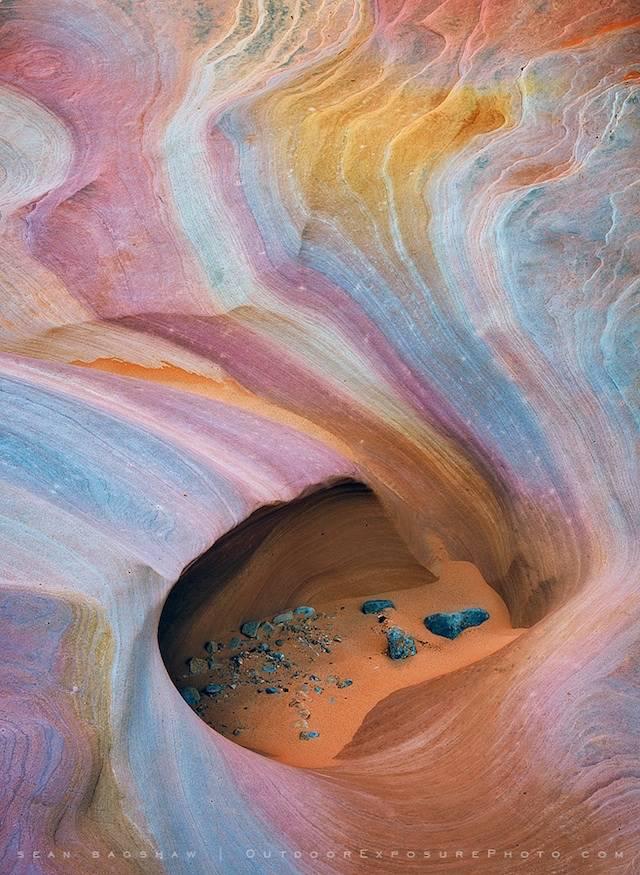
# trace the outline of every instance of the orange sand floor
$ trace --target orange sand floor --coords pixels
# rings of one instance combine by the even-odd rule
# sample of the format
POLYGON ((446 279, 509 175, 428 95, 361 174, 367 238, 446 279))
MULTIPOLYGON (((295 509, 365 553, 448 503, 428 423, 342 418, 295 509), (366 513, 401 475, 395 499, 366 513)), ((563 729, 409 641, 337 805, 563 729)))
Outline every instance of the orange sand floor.
MULTIPOLYGON (((219 651, 212 655, 217 666, 198 674, 185 673, 173 678, 178 687, 193 686, 200 690, 212 682, 225 685, 224 693, 214 696, 203 694, 197 709, 208 725, 242 745, 283 762, 299 766, 318 767, 329 766, 365 720, 368 712, 382 699, 397 690, 445 674, 482 659, 512 642, 526 630, 513 628, 504 602, 471 563, 448 561, 442 564, 437 580, 421 587, 370 594, 367 598, 390 597, 398 609, 385 611, 387 618, 381 623, 378 616, 361 613, 362 596, 313 605, 318 617, 303 622, 304 634, 277 627, 268 638, 259 632, 257 640, 247 639, 235 627, 219 639, 219 651), (466 630, 453 641, 432 634, 424 627, 423 618, 432 612, 460 610, 469 607, 486 608, 491 618, 480 626, 466 630), (398 626, 416 638, 417 656, 395 661, 387 657, 386 627, 398 626), (275 672, 263 672, 263 666, 275 663, 258 649, 262 641, 273 651, 283 654, 289 667, 278 666, 275 672), (242 663, 233 678, 231 655, 241 654, 242 663), (319 731, 317 739, 300 740, 300 732, 319 731), (240 647, 228 648, 233 637, 241 639, 240 647), (278 688, 277 694, 266 694, 266 687, 278 688), (256 680, 248 683, 249 671, 256 680), (236 680, 235 690, 228 685, 236 680)), ((191 655, 206 658, 205 650, 191 655)), ((296 605, 282 605, 283 611, 296 605)))

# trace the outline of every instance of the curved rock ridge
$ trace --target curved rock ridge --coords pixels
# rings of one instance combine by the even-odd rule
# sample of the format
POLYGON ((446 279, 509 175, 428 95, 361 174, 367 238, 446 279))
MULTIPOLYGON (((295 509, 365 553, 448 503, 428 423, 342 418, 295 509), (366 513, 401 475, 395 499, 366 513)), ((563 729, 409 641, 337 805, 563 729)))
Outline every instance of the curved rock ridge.
MULTIPOLYGON (((525 0, 318 0, 306 1, 11 0, 0 4, 0 442, 0 618, 3 776, 0 798, 0 873, 291 873, 440 872, 629 873, 640 869, 638 695, 639 546, 638 383, 640 16, 633 0, 542 3, 525 0), (157 638, 160 617, 200 558, 213 557, 240 533, 229 585, 202 590, 225 621, 220 631, 306 603, 328 615, 348 595, 360 623, 375 623, 358 609, 365 598, 391 597, 404 632, 415 637, 427 614, 486 607, 491 619, 440 645, 438 670, 406 658, 392 670, 418 673, 381 684, 365 702, 355 674, 338 748, 305 764, 234 742, 199 719, 172 684, 171 646, 157 638), (335 567, 317 545, 319 518, 297 515, 352 482, 366 483, 366 508, 335 513, 335 567), (280 541, 296 560, 267 563, 257 533, 276 508, 284 512, 280 541), (349 525, 375 518, 379 537, 344 538, 349 525), (462 570, 492 602, 460 600, 462 570), (495 632, 505 641, 480 653, 473 643, 495 632)), ((196 635, 187 601, 180 633, 196 635)), ((322 751, 323 733, 303 743, 322 751)))

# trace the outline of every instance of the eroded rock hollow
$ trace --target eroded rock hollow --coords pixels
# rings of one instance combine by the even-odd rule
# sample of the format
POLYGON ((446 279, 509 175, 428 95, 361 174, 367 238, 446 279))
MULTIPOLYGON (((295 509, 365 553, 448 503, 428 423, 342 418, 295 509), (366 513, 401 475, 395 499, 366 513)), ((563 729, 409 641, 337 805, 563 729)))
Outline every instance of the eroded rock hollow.
POLYGON ((0 872, 21 875, 211 875, 359 875, 363 873, 505 873, 625 875, 640 871, 638 692, 638 519, 638 252, 639 18, 634 0, 533 2, 529 0, 245 0, 12 0, 0 3, 0 482, 0 629, 0 872))
POLYGON ((514 640, 524 630, 512 630, 508 609, 471 563, 451 561, 441 555, 428 571, 410 553, 378 500, 363 484, 346 482, 316 491, 287 505, 259 509, 188 568, 170 593, 160 621, 159 644, 170 675, 187 700, 210 726, 250 749, 305 768, 343 761, 358 747, 351 742, 369 712, 392 692, 459 669, 483 658, 514 640), (480 605, 488 621, 478 632, 452 643, 460 635, 428 634, 424 618, 465 610, 477 610, 480 605), (412 661, 401 665, 389 657, 389 637, 395 627, 413 639, 412 661))

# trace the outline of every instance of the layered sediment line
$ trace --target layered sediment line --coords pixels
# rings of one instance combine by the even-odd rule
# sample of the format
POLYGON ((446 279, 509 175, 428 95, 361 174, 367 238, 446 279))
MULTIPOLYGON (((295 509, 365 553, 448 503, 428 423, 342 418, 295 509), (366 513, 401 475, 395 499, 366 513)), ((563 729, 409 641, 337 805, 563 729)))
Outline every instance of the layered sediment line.
MULTIPOLYGON (((0 819, 0 870, 21 873, 133 871, 261 873, 267 864, 279 873, 444 872, 628 873, 638 868, 638 488, 638 14, 634 3, 426 2, 323 0, 309 3, 14 0, 0 4, 0 251, 1 563, 6 769, 9 781, 0 819), (357 606, 366 597, 392 597, 400 628, 416 637, 427 613, 486 607, 492 619, 442 644, 443 669, 385 687, 365 703, 354 676, 340 743, 309 769, 273 748, 261 755, 201 721, 171 682, 214 632, 225 639, 238 624, 311 602, 324 616, 357 606), (457 658, 493 630, 514 640, 457 658), (466 569, 479 589, 459 598, 455 574, 466 569), (331 524, 333 553, 322 545, 323 524, 331 524)), ((351 625, 343 635, 366 649, 375 630, 351 625)))

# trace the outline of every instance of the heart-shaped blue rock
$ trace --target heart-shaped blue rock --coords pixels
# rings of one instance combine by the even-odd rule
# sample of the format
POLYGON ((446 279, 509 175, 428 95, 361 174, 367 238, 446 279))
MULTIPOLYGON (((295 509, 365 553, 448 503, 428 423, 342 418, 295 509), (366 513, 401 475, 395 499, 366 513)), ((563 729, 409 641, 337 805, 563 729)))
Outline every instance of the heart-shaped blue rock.
POLYGON ((481 608, 470 608, 458 612, 436 613, 426 616, 423 623, 429 631, 436 635, 450 639, 455 639, 467 628, 479 626, 491 617, 488 612, 481 608))

